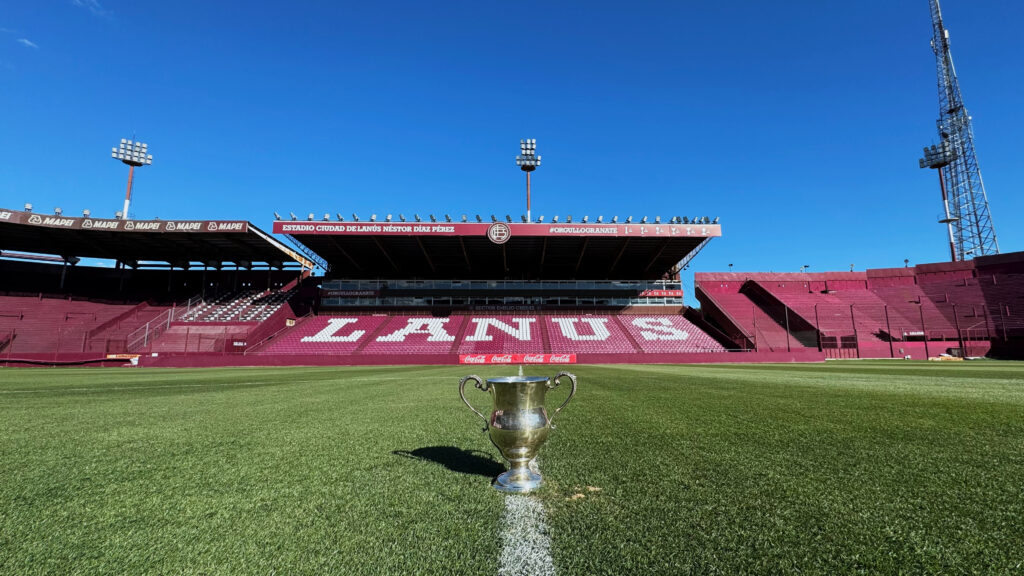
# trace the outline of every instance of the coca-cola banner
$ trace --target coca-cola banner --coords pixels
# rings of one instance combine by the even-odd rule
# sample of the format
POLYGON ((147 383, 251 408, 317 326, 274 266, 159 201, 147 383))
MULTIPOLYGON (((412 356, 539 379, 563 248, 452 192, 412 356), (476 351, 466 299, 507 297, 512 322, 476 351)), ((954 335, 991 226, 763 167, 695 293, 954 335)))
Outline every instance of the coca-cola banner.
POLYGON ((7 222, 17 224, 63 229, 138 232, 167 232, 182 233, 233 232, 244 233, 248 231, 248 223, 243 221, 141 220, 125 220, 84 217, 74 217, 62 215, 51 215, 11 210, 0 209, 0 224, 7 222))
POLYGON ((537 354, 464 354, 459 356, 459 364, 572 364, 576 363, 576 354, 547 354, 539 353, 537 354))
POLYGON ((273 233, 299 235, 445 236, 487 236, 497 243, 502 243, 517 236, 540 237, 710 237, 721 236, 721 226, 714 224, 644 224, 510 223, 444 223, 374 222, 370 223, 275 221, 273 225, 273 233), (500 226, 501 230, 488 234, 493 226, 500 226))

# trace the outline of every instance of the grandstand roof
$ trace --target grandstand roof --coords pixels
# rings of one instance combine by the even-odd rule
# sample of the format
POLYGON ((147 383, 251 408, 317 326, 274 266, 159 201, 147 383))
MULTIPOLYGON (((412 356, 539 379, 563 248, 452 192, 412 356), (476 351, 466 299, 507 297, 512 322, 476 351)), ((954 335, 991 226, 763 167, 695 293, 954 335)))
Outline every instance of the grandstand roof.
POLYGON ((116 220, 41 214, 12 210, 0 209, 0 250, 8 250, 57 255, 67 258, 76 257, 111 259, 133 264, 143 261, 167 262, 179 266, 198 261, 217 266, 228 262, 244 266, 257 262, 279 267, 289 263, 300 263, 310 268, 313 264, 250 223, 242 221, 116 220))
POLYGON ((273 229, 275 233, 287 234, 326 261, 335 277, 366 278, 555 279, 657 279, 670 272, 679 263, 695 255, 710 238, 722 235, 718 224, 690 224, 634 223, 628 224, 542 223, 458 223, 367 222, 363 223, 276 221, 273 229))

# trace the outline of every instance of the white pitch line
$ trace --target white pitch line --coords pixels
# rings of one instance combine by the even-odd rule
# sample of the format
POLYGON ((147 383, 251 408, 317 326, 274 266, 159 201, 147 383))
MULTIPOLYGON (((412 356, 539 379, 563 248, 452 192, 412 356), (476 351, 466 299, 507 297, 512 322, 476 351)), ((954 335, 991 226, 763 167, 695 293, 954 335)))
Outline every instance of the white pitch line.
POLYGON ((501 520, 500 535, 502 546, 499 562, 499 576, 555 576, 556 572, 553 563, 550 551, 550 538, 545 520, 545 512, 541 501, 526 495, 505 495, 505 511, 501 520))

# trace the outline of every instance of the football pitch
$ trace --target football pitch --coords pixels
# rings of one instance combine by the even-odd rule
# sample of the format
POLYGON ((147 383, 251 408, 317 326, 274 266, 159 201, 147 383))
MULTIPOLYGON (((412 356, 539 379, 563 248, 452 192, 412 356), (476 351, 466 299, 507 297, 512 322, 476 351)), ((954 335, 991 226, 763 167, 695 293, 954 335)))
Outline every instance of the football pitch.
MULTIPOLYGON (((356 367, 348 368, 176 369, 0 369, 0 574, 510 574, 507 498, 489 486, 505 464, 457 393, 458 378, 474 371, 485 377, 514 375, 516 367, 356 367)), ((960 363, 846 361, 812 365, 578 366, 579 394, 560 415, 539 459, 546 485, 528 499, 543 511, 542 531, 550 551, 549 574, 1024 574, 1024 364, 987 361, 960 363)), ((466 394, 482 412, 489 411, 489 396, 470 387, 466 394)), ((566 396, 565 384, 548 396, 549 410, 566 396)), ((558 368, 533 366, 525 374, 553 376, 558 368)))

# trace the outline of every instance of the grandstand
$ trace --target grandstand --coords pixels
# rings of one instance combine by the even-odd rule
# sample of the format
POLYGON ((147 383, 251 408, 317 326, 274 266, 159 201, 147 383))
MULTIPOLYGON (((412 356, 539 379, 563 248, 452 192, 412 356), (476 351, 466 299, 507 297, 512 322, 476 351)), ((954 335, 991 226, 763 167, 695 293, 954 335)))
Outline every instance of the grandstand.
POLYGON ((27 212, 0 210, 0 325, 0 362, 96 362, 129 358, 149 366, 518 363, 614 363, 814 361, 826 358, 922 358, 941 354, 1019 356, 1024 340, 1024 253, 1008 254, 906 268, 812 274, 698 273, 694 283, 700 310, 685 307, 679 272, 722 228, 709 220, 625 223, 401 222, 274 222, 274 232, 288 237, 294 250, 252 224, 239 221, 130 221, 44 216, 27 212), (111 267, 84 266, 83 258, 104 258, 111 267), (315 263, 327 272, 322 276, 310 275, 315 263))
POLYGON ((1024 252, 980 257, 970 261, 927 264, 914 267, 870 270, 863 272, 801 273, 696 273, 694 294, 700 303, 702 316, 725 334, 736 347, 774 350, 782 347, 819 348, 827 357, 894 358, 924 358, 946 353, 958 356, 981 356, 993 353, 1002 356, 1019 356, 1024 333, 1024 252))

